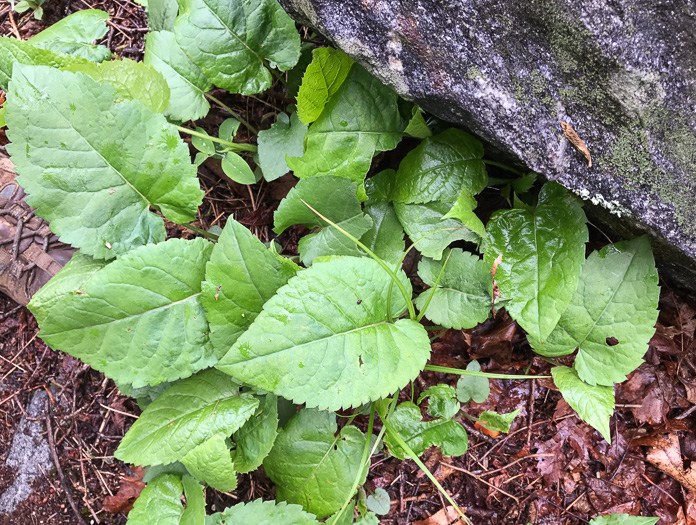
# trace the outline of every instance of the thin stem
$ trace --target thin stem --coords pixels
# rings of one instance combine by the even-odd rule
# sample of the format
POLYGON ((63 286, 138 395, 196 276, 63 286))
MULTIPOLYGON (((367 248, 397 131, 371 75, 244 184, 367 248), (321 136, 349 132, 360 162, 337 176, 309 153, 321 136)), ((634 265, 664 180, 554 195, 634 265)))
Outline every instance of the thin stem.
POLYGON ((282 84, 287 87, 287 82, 281 73, 280 73, 273 68, 272 69, 269 65, 269 69, 272 75, 282 84))
POLYGON ((242 124, 250 131, 255 135, 258 135, 258 130, 254 127, 237 113, 228 106, 213 96, 205 92, 205 96, 210 100, 225 110, 242 124))
MULTIPOLYGON (((337 229, 360 247, 388 273, 392 279, 392 283, 396 282, 397 286, 401 292, 406 302, 409 311, 410 319, 415 320, 416 316, 414 307, 410 297, 403 283, 399 280, 395 272, 390 269, 388 265, 365 245, 352 235, 309 205, 306 201, 302 200, 302 201, 307 207, 333 227, 337 229)), ((389 309, 386 313, 390 314, 389 309)))
POLYGON ((541 358, 541 359, 555 366, 566 366, 561 363, 555 360, 539 355, 537 356, 541 358))
POLYGON ((434 331, 447 330, 447 328, 437 325, 433 325, 435 326, 426 326, 424 327, 426 331, 434 331))
POLYGON ((430 343, 432 343, 443 335, 443 333, 447 331, 447 329, 445 329, 433 336, 429 338, 430 343))
POLYGON ((446 259, 440 271, 436 281, 432 288, 427 300, 425 304, 421 310, 419 315, 416 320, 420 322, 426 311, 439 285, 439 283, 446 267, 452 252, 452 250, 450 250, 446 259))
POLYGON ((218 235, 208 232, 202 229, 192 225, 193 224, 189 223, 187 224, 183 224, 185 227, 201 235, 214 241, 218 241, 219 237, 218 235))
POLYGON ((386 420, 383 420, 383 428, 386 428, 390 438, 397 443, 418 466, 421 470, 431 481, 438 489, 466 523, 472 525, 470 521, 451 497, 425 465, 415 453, 386 420))
POLYGON ((175 126, 179 131, 185 133, 215 142, 222 144, 228 147, 232 150, 241 151, 257 152, 257 146, 249 144, 241 144, 232 142, 205 134, 200 132, 183 127, 179 126, 175 126))
POLYGON ((425 365, 424 370, 436 372, 456 374, 466 376, 483 377, 493 379, 532 379, 551 378, 551 376, 531 375, 522 375, 500 374, 481 372, 472 371, 461 369, 452 368, 435 365, 425 365))
POLYGON ((486 164, 498 167, 502 169, 516 174, 523 177, 524 173, 514 168, 503 163, 486 159, 483 159, 483 162, 486 164))

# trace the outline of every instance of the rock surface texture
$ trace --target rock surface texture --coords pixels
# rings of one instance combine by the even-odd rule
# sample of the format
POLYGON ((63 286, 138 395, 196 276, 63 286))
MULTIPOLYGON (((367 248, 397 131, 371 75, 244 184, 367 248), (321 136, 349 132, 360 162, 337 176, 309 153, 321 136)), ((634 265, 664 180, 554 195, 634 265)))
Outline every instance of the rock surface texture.
POLYGON ((280 0, 291 15, 317 29, 406 98, 413 100, 431 113, 467 129, 512 159, 517 159, 549 179, 556 180, 590 202, 589 209, 619 234, 630 236, 645 230, 653 235, 655 252, 679 283, 696 291, 696 0, 338 0, 280 0), (565 136, 559 122, 569 123, 591 152, 593 167, 565 136))

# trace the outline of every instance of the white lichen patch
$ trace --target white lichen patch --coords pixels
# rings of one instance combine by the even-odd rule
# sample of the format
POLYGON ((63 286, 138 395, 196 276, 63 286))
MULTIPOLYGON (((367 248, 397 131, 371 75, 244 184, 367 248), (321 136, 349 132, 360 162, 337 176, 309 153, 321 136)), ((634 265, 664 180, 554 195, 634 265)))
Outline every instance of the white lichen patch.
POLYGON ((601 206, 614 215, 620 218, 624 216, 632 216, 631 211, 616 200, 609 201, 602 194, 596 194, 592 197, 588 189, 583 189, 581 190, 571 190, 575 193, 582 199, 586 201, 590 201, 592 204, 601 206))

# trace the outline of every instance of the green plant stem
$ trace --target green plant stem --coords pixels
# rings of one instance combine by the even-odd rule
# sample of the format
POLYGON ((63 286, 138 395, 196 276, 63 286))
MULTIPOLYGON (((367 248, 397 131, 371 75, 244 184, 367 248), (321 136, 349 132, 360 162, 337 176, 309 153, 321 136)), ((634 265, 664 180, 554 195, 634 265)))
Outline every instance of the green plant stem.
POLYGON ((442 326, 436 325, 432 326, 426 326, 424 327, 426 331, 443 331, 449 329, 447 328, 442 326))
POLYGON ((424 315, 439 285, 439 283, 446 267, 452 252, 452 250, 450 250, 446 259, 440 271, 436 281, 432 288, 427 300, 416 320, 420 322, 424 315))
POLYGON ((539 355, 538 357, 539 357, 543 360, 555 366, 566 366, 561 363, 555 360, 542 356, 539 355))
POLYGON ((394 440, 418 466, 444 496, 447 500, 455 509, 464 521, 470 525, 472 525, 470 521, 451 497, 425 465, 415 453, 406 443, 386 420, 383 420, 383 427, 387 429, 390 439, 394 440))
POLYGON ((498 167, 506 171, 508 171, 516 174, 523 177, 524 173, 512 167, 500 162, 484 159, 483 158, 483 162, 486 164, 498 167))
POLYGON ((243 151, 256 152, 258 148, 254 145, 248 144, 241 144, 228 141, 202 133, 198 132, 198 131, 179 126, 175 126, 179 131, 185 133, 205 139, 222 144, 229 147, 233 151, 243 151))
POLYGON ((208 232, 189 223, 182 225, 189 229, 213 241, 218 241, 219 237, 218 235, 208 232))
POLYGON ((452 368, 435 365, 426 365, 423 370, 446 373, 456 374, 466 376, 483 377, 493 379, 532 379, 551 378, 551 376, 531 375, 522 375, 500 374, 481 372, 472 371, 461 369, 452 368))
POLYGON ((254 127, 237 113, 218 99, 207 93, 204 95, 210 100, 225 110, 236 119, 243 125, 251 132, 255 135, 258 135, 258 130, 254 127))
MULTIPOLYGON (((392 280, 390 287, 395 281, 405 300, 409 311, 410 317, 413 321, 416 318, 415 309, 410 297, 405 287, 398 278, 395 272, 390 269, 388 265, 365 245, 352 235, 309 205, 306 201, 302 200, 305 205, 322 219, 345 235, 361 248, 387 272, 390 276, 392 280)), ((389 308, 387 308, 387 315, 390 316, 389 308)))
POLYGON ((273 68, 269 66, 269 69, 272 75, 282 84, 287 87, 287 82, 281 73, 280 73, 273 68))
POLYGON ((446 329, 442 331, 431 337, 430 338, 430 343, 434 342, 437 339, 448 329, 446 329))

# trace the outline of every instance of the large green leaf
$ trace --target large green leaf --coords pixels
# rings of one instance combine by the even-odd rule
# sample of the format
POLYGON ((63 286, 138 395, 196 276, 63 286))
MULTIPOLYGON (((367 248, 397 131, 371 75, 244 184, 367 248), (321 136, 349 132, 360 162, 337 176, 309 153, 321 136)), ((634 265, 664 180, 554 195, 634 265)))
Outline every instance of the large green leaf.
POLYGON ((286 161, 286 157, 295 157, 303 154, 303 140, 308 127, 299 120, 297 113, 293 113, 289 116, 284 113, 278 113, 276 122, 267 130, 260 131, 258 135, 258 152, 259 162, 264 178, 268 181, 272 181, 284 175, 290 171, 286 161))
POLYGON ((115 455, 119 459, 125 462, 141 465, 156 465, 170 463, 182 459, 192 450, 218 433, 229 435, 241 427, 254 413, 259 404, 258 400, 248 393, 240 394, 238 385, 227 376, 215 370, 209 370, 183 381, 177 383, 152 402, 125 435, 115 455))
POLYGON ((590 521, 590 525, 655 525, 659 520, 659 518, 651 517, 646 517, 632 516, 625 514, 611 514, 611 515, 596 517, 590 521))
MULTIPOLYGON (((265 472, 276 485, 278 499, 301 505, 305 510, 314 514, 321 519, 340 509, 347 496, 360 469, 365 440, 363 433, 353 425, 344 426, 337 435, 336 416, 331 412, 308 409, 303 409, 289 421, 285 428, 280 431, 273 449, 264 462, 265 472)), ((365 481, 367 469, 364 469, 358 482, 359 486, 365 481)))
MULTIPOLYGON (((436 290, 427 290, 418 296, 415 303, 419 310, 423 309, 431 294, 432 298, 424 314, 429 320, 446 328, 467 329, 474 327, 489 317, 492 305, 492 277, 489 266, 473 254, 457 248, 452 250, 436 290)), ((434 287, 446 260, 435 261, 424 257, 418 265, 418 275, 429 286, 434 287)))
POLYGON ((379 257, 393 267, 401 258, 405 249, 404 231, 402 226, 391 203, 387 202, 374 202, 376 203, 366 205, 364 209, 365 214, 372 219, 372 227, 366 232, 365 232, 360 240, 379 257))
POLYGON ((485 247, 485 260, 491 266, 500 255, 501 260, 497 267, 496 281, 503 298, 509 299, 505 309, 535 340, 544 341, 552 331, 568 305, 577 287, 585 252, 585 244, 588 239, 585 215, 578 199, 557 183, 549 182, 542 188, 536 208, 523 207, 496 212, 487 225, 488 237, 485 247))
POLYGON ((29 308, 41 326, 50 314, 52 308, 57 305, 60 310, 61 301, 67 296, 78 293, 82 286, 91 278, 93 274, 100 270, 106 265, 106 261, 92 258, 77 251, 62 269, 32 297, 29 308))
POLYGON ((340 50, 325 47, 316 49, 312 52, 313 58, 306 70, 297 97, 298 116, 303 123, 310 124, 318 119, 327 103, 336 93, 346 79, 354 61, 340 50))
POLYGON ((93 45, 94 41, 103 37, 108 31, 106 22, 109 18, 108 13, 95 9, 87 9, 73 13, 50 26, 33 37, 29 40, 32 45, 41 48, 60 53, 79 56, 92 61, 99 62, 109 59, 111 54, 108 48, 102 45, 93 45))
POLYGON ((144 57, 144 63, 151 66, 162 74, 166 80, 171 91, 169 108, 165 110, 165 115, 176 121, 196 120, 206 116, 211 106, 203 94, 213 88, 212 83, 181 49, 173 33, 169 31, 156 31, 147 34, 144 57))
POLYGON ((160 31, 173 31, 176 18, 178 14, 179 6, 177 0, 149 0, 147 3, 147 16, 150 33, 160 31))
MULTIPOLYGON (((464 428, 458 421, 445 418, 422 422, 420 409, 413 402, 402 402, 388 419, 389 423, 416 455, 421 455, 432 446, 439 446, 443 455, 448 456, 458 456, 464 454, 468 447, 468 438, 464 428)), ((405 459, 407 454, 387 433, 385 437, 385 443, 388 447, 391 454, 401 459, 405 459)))
POLYGON ((301 224, 309 228, 322 227, 320 231, 303 237, 299 244, 299 251, 302 262, 308 267, 317 256, 342 255, 362 255, 355 243, 338 230, 327 223, 306 205, 307 204, 357 238, 359 238, 372 227, 372 218, 363 214, 360 203, 356 195, 358 183, 340 177, 328 176, 325 177, 312 177, 300 180, 281 203, 274 215, 275 226, 274 231, 279 234, 292 225, 301 224))
POLYGON ((96 64, 92 62, 84 64, 78 64, 67 67, 66 71, 85 73, 98 82, 108 82, 116 89, 116 101, 127 100, 139 100, 149 108, 156 113, 162 112, 170 106, 170 89, 163 75, 152 67, 140 62, 128 59, 124 59, 96 64))
POLYGON ((415 247, 425 256, 437 260, 442 259, 442 253, 446 247, 457 240, 461 240, 478 243, 480 238, 468 229, 459 221, 455 219, 445 219, 444 216, 453 205, 437 202, 422 204, 405 204, 394 201, 394 208, 398 218, 413 243, 418 242, 415 247))
POLYGON ((265 247, 247 228, 230 218, 222 232, 206 267, 205 281, 201 284, 203 293, 201 301, 206 310, 206 315, 211 329, 210 338, 217 356, 223 356, 261 311, 263 306, 289 278, 296 274, 296 266, 265 247))
POLYGON ((56 68, 64 68, 70 65, 89 63, 86 59, 77 56, 67 55, 39 48, 26 41, 21 41, 14 38, 4 37, 0 37, 0 89, 7 91, 9 82, 12 76, 13 68, 14 64, 39 65, 44 65, 56 68))
POLYGON ((613 386, 593 386, 586 383, 579 378, 577 372, 571 368, 559 366, 551 369, 554 382, 568 404, 577 412, 581 419, 598 430, 607 441, 611 444, 611 434, 609 426, 609 421, 614 411, 614 393, 613 386))
POLYGON ((128 515, 128 525, 180 525, 180 519, 184 511, 181 500, 183 489, 181 477, 174 474, 162 474, 149 483, 142 491, 134 503, 133 508, 128 515))
POLYGON ((399 112, 397 95, 359 65, 355 64, 337 93, 329 100, 319 118, 310 127, 305 137, 304 155, 299 158, 287 158, 288 165, 299 178, 321 175, 331 175, 348 178, 360 183, 364 180, 375 153, 395 148, 403 136, 403 131, 406 125, 399 112))
POLYGON ((303 511, 301 506, 289 504, 283 502, 265 501, 259 499, 248 503, 241 503, 226 509, 222 512, 208 516, 205 525, 318 525, 319 523, 314 516, 303 511))
POLYGON ((285 12, 276 0, 185 0, 180 3, 180 13, 175 23, 176 38, 184 51, 214 84, 231 92, 247 95, 263 91, 271 86, 272 77, 266 65, 286 71, 296 64, 300 55, 300 38, 293 21, 285 12))
MULTIPOLYGON (((300 403, 332 409, 354 406, 383 397, 401 388, 422 369, 430 353, 430 346, 426 331, 420 324, 408 319, 401 319, 393 323, 386 322, 386 298, 391 280, 388 274, 374 261, 368 258, 339 257, 326 262, 318 263, 296 275, 265 304, 262 312, 217 366, 239 380, 300 403)), ((392 300, 392 310, 395 314, 405 309, 404 298, 395 290, 392 300)), ((410 283, 402 272, 399 277, 410 293, 410 283)))
POLYGON ((144 246, 126 254, 92 275, 77 293, 68 293, 55 303, 40 325, 42 339, 52 348, 70 353, 117 381, 138 387, 179 379, 214 364, 216 359, 208 340, 208 326, 199 297, 206 263, 213 245, 201 238, 189 241, 174 239, 161 244, 144 246))
POLYGON ((262 399, 259 407, 253 417, 248 420, 233 436, 236 446, 233 456, 235 469, 241 473, 249 472, 259 467, 272 448, 277 435, 278 423, 278 398, 272 394, 266 394, 262 399))
POLYGON ((549 356, 557 356, 569 354, 579 349, 574 365, 581 379, 592 385, 596 384, 609 386, 624 381, 627 375, 640 365, 654 331, 658 315, 657 308, 659 297, 658 276, 648 238, 642 237, 630 241, 609 245, 598 252, 593 252, 584 264, 578 288, 556 327, 546 341, 542 343, 530 338, 530 343, 536 352, 549 356))
POLYGON ((396 190, 393 195, 394 201, 415 204, 434 201, 455 202, 463 188, 476 195, 487 186, 487 175, 485 164, 482 159, 484 153, 482 144, 470 135, 458 129, 451 128, 439 134, 425 139, 403 159, 398 168, 396 190))
POLYGON ((198 445, 181 458, 181 462, 185 465, 189 473, 197 479, 222 492, 228 492, 234 490, 237 485, 236 473, 229 448, 227 444, 225 435, 218 433, 198 445))
POLYGON ((64 241, 95 257, 109 259, 140 245, 165 240, 165 230, 162 218, 148 210, 152 206, 170 220, 181 223, 193 220, 202 198, 195 167, 191 163, 188 148, 162 115, 154 113, 139 101, 126 101, 116 104, 116 93, 111 85, 97 82, 85 74, 58 71, 47 67, 16 64, 7 103, 8 138, 13 142, 7 146, 19 175, 18 181, 30 194, 26 201, 37 208, 37 214, 50 221, 52 230, 64 241))

